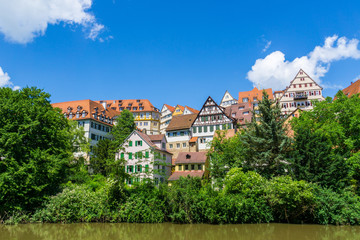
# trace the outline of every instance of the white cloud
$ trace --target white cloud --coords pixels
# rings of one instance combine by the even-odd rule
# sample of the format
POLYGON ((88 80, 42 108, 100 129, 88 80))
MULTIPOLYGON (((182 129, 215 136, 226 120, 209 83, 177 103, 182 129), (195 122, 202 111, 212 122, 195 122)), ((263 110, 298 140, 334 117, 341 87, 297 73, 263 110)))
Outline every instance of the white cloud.
POLYGON ((11 79, 9 75, 7 74, 9 73, 4 72, 0 66, 0 87, 13 87, 14 90, 17 90, 21 88, 18 86, 14 86, 12 82, 9 80, 11 79))
POLYGON ((319 83, 322 77, 329 71, 330 65, 333 62, 349 58, 360 59, 360 50, 358 49, 359 39, 353 39, 349 40, 344 37, 339 38, 335 34, 334 36, 326 38, 323 46, 316 46, 313 51, 308 54, 308 55, 296 58, 292 61, 285 60, 285 54, 280 51, 276 51, 271 53, 262 59, 257 59, 251 70, 247 74, 247 78, 256 86, 263 88, 284 89, 296 75, 300 68, 301 68, 315 80, 319 83))
POLYGON ((262 52, 266 52, 271 45, 272 42, 271 41, 267 41, 265 46, 262 50, 262 52))
POLYGON ((68 24, 74 24, 83 26, 85 31, 88 32, 88 38, 95 39, 104 26, 96 22, 94 15, 88 12, 92 5, 92 0, 0 0, 0 31, 4 34, 6 39, 10 41, 24 44, 32 41, 36 37, 44 34, 49 24, 58 24, 61 22, 68 24))

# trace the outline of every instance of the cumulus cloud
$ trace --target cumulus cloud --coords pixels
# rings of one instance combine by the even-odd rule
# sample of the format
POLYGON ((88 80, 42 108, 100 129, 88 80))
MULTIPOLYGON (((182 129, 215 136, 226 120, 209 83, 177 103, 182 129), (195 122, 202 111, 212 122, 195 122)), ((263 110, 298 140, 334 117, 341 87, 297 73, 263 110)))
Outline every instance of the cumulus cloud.
POLYGON ((292 61, 285 60, 285 54, 280 51, 276 51, 271 53, 262 59, 257 59, 251 70, 247 73, 247 77, 254 85, 263 88, 284 89, 294 77, 299 70, 301 68, 315 80, 320 84, 321 78, 328 72, 332 62, 350 58, 355 59, 360 59, 360 50, 358 49, 359 39, 353 39, 350 40, 344 37, 339 38, 338 36, 334 35, 334 36, 326 38, 323 46, 317 46, 308 55, 296 58, 292 61))
POLYGON ((9 73, 4 72, 0 66, 0 87, 13 87, 14 90, 17 90, 21 88, 18 86, 14 86, 14 84, 9 80, 11 79, 9 75, 7 74, 9 73))
POLYGON ((73 24, 82 26, 87 35, 87 37, 94 40, 105 27, 97 22, 93 14, 89 13, 93 0, 12 0, 0 0, 0 32, 4 34, 5 38, 10 41, 24 44, 32 41, 36 37, 44 34, 49 24, 58 24, 62 22, 68 24, 74 25, 73 24))

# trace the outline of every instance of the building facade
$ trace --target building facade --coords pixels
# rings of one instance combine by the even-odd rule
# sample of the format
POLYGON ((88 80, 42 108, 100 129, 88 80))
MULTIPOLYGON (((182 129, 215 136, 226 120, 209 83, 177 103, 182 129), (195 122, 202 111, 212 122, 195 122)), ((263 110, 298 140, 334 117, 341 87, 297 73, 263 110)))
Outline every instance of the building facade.
POLYGON ((238 100, 232 97, 230 93, 227 91, 226 91, 221 101, 220 106, 223 107, 227 107, 238 103, 238 100))
POLYGON ((169 125, 166 130, 167 147, 168 151, 172 153, 174 158, 176 158, 180 152, 188 152, 192 151, 190 147, 190 143, 189 142, 192 137, 191 127, 197 116, 197 114, 189 114, 185 115, 178 115, 173 117, 169 125))
POLYGON ((165 134, 166 130, 166 129, 171 121, 173 113, 175 109, 176 108, 169 105, 165 104, 164 104, 161 110, 160 130, 160 132, 161 134, 165 134))
POLYGON ((109 108, 121 112, 126 109, 133 113, 136 125, 138 129, 145 132, 150 135, 155 135, 160 134, 160 111, 152 105, 150 101, 146 99, 129 99, 125 100, 108 100, 96 101, 102 104, 106 104, 107 108, 109 108))
POLYGON ((172 154, 166 150, 166 140, 165 135, 148 135, 135 129, 126 139, 120 150, 116 155, 116 160, 121 159, 125 161, 125 171, 131 176, 127 180, 127 184, 131 185, 142 180, 147 179, 154 181, 155 184, 164 183, 171 173, 171 166, 172 154))
MULTIPOLYGON (((90 140, 91 147, 95 146, 99 140, 106 139, 111 139, 111 135, 110 133, 116 118, 121 113, 115 110, 107 108, 106 104, 101 104, 97 102, 89 100, 81 100, 77 101, 73 101, 57 103, 51 104, 55 108, 59 108, 67 119, 77 121, 79 127, 83 127, 85 133, 85 137, 90 140)), ((84 153, 80 152, 76 155, 84 155, 84 153)), ((88 161, 90 156, 86 156, 88 161)))
POLYGON ((274 99, 273 95, 272 90, 271 88, 265 89, 259 89, 255 87, 250 91, 239 92, 239 96, 238 103, 250 103, 252 108, 254 109, 257 108, 258 104, 259 101, 262 100, 263 96, 263 91, 264 91, 268 94, 269 98, 270 99, 274 99))
POLYGON ((284 90, 284 93, 280 99, 279 102, 282 109, 282 114, 286 115, 290 114, 298 108, 304 111, 307 111, 313 109, 313 101, 322 101, 325 99, 322 95, 322 87, 320 86, 309 76, 301 69, 296 75, 295 78, 291 81, 289 86, 284 90))
POLYGON ((181 152, 177 157, 174 164, 175 164, 175 170, 171 175, 168 180, 171 181, 179 180, 180 177, 187 177, 187 176, 203 178, 205 171, 205 166, 207 159, 206 152, 181 152))
POLYGON ((231 117, 235 119, 238 126, 243 127, 244 127, 249 123, 251 122, 252 118, 252 110, 251 103, 249 102, 245 102, 241 103, 237 103, 237 104, 226 107, 225 107, 224 111, 226 115, 231 117))
POLYGON ((210 147, 211 141, 213 140, 214 132, 217 130, 233 129, 236 128, 236 120, 231 117, 226 115, 222 107, 221 107, 209 96, 205 102, 202 108, 198 114, 197 117, 192 125, 192 135, 196 140, 199 151, 207 151, 210 147))

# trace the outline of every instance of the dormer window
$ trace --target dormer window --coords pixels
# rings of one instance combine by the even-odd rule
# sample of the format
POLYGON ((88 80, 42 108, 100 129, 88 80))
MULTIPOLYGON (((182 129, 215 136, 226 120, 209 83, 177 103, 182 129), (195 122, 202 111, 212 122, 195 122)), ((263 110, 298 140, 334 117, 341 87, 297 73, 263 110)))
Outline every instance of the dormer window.
POLYGON ((136 111, 137 109, 137 107, 133 107, 133 110, 136 111))
POLYGON ((128 106, 131 107, 132 105, 132 103, 129 103, 128 106))
POLYGON ((144 104, 140 103, 139 102, 139 106, 142 106, 144 104))
POLYGON ((81 105, 80 107, 79 105, 77 108, 77 111, 81 111, 82 109, 81 105))
POLYGON ((140 102, 139 98, 137 101, 136 99, 136 102, 140 102))
POLYGON ((67 113, 64 113, 64 117, 67 118, 67 113))
POLYGON ((96 113, 98 112, 98 107, 96 107, 94 108, 96 113))
POLYGON ((83 110, 82 115, 83 118, 86 117, 86 112, 84 111, 83 110))
POLYGON ((70 112, 69 117, 69 119, 72 119, 73 117, 73 113, 70 112))
POLYGON ((139 110, 144 110, 144 108, 143 107, 139 107, 139 110))
POLYGON ((78 112, 76 112, 76 118, 79 118, 80 117, 80 113, 78 112))
POLYGON ((186 157, 186 159, 191 159, 191 155, 189 154, 187 154, 186 157))
POLYGON ((70 113, 72 109, 73 108, 69 107, 67 109, 67 113, 70 113))

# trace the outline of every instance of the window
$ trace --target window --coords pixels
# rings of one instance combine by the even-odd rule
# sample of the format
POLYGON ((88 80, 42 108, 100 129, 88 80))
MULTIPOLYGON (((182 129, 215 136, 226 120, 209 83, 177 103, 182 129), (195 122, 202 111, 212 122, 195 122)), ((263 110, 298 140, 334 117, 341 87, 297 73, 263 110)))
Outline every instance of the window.
POLYGON ((177 148, 180 148, 180 143, 177 143, 177 148))
POLYGON ((142 165, 137 165, 137 172, 143 173, 142 172, 142 165))
POLYGON ((210 127, 210 132, 213 132, 214 130, 214 126, 212 124, 210 127))
POLYGON ((185 143, 183 143, 183 148, 186 148, 187 144, 185 143))
POLYGON ((253 97, 253 101, 257 101, 257 97, 253 97))
POLYGON ((185 166, 185 170, 189 170, 189 169, 188 165, 183 165, 185 166))
POLYGON ((200 125, 198 128, 198 132, 201 133, 202 131, 202 127, 200 125))
POLYGON ((146 113, 146 117, 147 119, 150 118, 150 114, 148 113, 146 113))
POLYGON ((182 165, 178 165, 178 170, 181 171, 182 171, 182 165))
POLYGON ((236 113, 232 113, 232 117, 236 117, 236 113))
POLYGON ((220 125, 216 125, 216 130, 220 130, 220 125))
POLYGON ((245 111, 244 110, 243 115, 248 115, 249 113, 249 111, 245 111))
POLYGON ((193 163, 191 166, 191 170, 195 170, 195 165, 193 163))
POLYGON ((166 144, 164 143, 162 143, 162 148, 165 149, 166 148, 166 144))
POLYGON ((133 159, 132 158, 132 153, 128 153, 129 160, 133 159))
POLYGON ((149 158, 149 152, 147 150, 145 153, 145 158, 149 158))
POLYGON ((196 133, 196 127, 193 127, 193 133, 196 133))
POLYGON ((124 153, 121 153, 121 157, 119 158, 124 159, 124 153))
POLYGON ((131 147, 133 145, 131 140, 130 142, 129 140, 129 146, 131 147))
POLYGON ((244 106, 240 106, 239 109, 239 110, 243 110, 245 107, 244 106))
POLYGON ((248 98, 242 98, 242 102, 248 102, 248 98))
POLYGON ((296 88, 296 84, 294 84, 293 87, 296 88))
POLYGON ((184 136, 184 132, 180 132, 180 136, 184 136))
POLYGON ((148 122, 144 122, 144 126, 148 126, 148 122))
POLYGON ((95 140, 95 134, 91 134, 91 139, 94 140, 95 140))
POLYGON ((142 146, 142 141, 141 140, 139 141, 135 141, 135 146, 142 146))
POLYGON ((149 170, 149 165, 145 165, 145 172, 148 172, 149 170))
POLYGON ((172 149, 173 148, 173 144, 169 144, 169 148, 172 149))
POLYGON ((200 164, 198 164, 198 170, 202 170, 202 165, 200 164))

